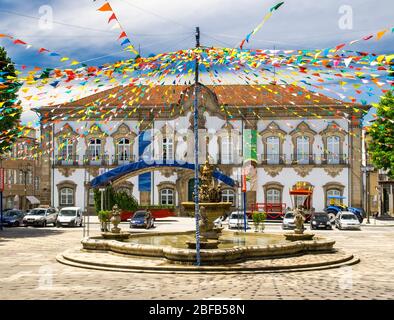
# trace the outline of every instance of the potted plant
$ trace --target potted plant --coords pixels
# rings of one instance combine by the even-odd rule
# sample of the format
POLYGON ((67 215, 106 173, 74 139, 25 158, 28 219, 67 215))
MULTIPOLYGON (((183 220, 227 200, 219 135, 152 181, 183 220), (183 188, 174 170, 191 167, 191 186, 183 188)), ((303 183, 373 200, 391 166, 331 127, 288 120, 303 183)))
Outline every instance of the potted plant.
POLYGON ((108 232, 109 230, 109 224, 111 216, 111 211, 103 210, 102 210, 98 212, 98 217, 101 224, 101 231, 104 232, 108 232))
POLYGON ((267 216, 265 212, 259 212, 260 216, 260 231, 263 232, 264 232, 265 227, 265 223, 266 217, 267 216))
POLYGON ((252 215, 252 217, 255 229, 255 232, 258 232, 258 228, 260 223, 261 223, 261 216, 260 212, 253 212, 252 215))

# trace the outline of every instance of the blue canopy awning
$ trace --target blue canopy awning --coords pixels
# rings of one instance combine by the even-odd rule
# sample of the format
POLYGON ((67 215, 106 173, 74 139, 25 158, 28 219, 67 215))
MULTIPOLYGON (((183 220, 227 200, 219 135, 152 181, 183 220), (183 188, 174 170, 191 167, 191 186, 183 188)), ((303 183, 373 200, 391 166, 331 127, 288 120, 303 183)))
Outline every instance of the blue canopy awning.
MULTIPOLYGON (((176 161, 166 162, 161 161, 149 163, 141 159, 140 161, 120 166, 102 174, 93 179, 90 183, 91 187, 95 188, 105 186, 118 179, 130 173, 150 168, 159 167, 174 167, 192 170, 195 168, 194 164, 188 163, 180 163, 176 161)), ((220 170, 216 169, 213 173, 214 178, 215 178, 232 187, 236 186, 235 185, 235 181, 230 177, 224 174, 220 170)))

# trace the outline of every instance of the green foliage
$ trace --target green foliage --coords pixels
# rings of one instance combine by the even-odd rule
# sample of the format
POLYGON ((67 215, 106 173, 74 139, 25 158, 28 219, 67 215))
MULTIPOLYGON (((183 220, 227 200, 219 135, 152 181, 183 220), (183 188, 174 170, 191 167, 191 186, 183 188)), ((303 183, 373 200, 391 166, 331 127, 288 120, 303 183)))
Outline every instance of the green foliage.
POLYGON ((394 177, 394 96, 393 91, 388 91, 381 99, 377 107, 377 118, 368 131, 372 139, 372 140, 369 146, 369 150, 373 164, 378 168, 388 170, 388 174, 390 177, 394 177))
POLYGON ((114 200, 120 209, 129 211, 133 211, 138 207, 138 203, 135 197, 129 195, 125 192, 119 192, 114 194, 114 200))
POLYGON ((262 223, 264 223, 264 222, 266 218, 266 214, 263 212, 256 211, 252 213, 252 217, 253 221, 256 226, 262 223))
MULTIPOLYGON (((118 192, 120 193, 115 192, 112 186, 108 186, 104 192, 103 199, 103 209, 111 211, 114 205, 117 204, 120 210, 134 211, 138 206, 138 202, 134 197, 129 195, 125 192, 118 192)), ((94 189, 94 199, 96 212, 99 212, 101 209, 101 193, 98 189, 94 189)))
POLYGON ((105 210, 101 210, 103 211, 98 211, 97 215, 98 215, 99 220, 102 222, 109 222, 112 214, 111 211, 105 210))
POLYGON ((175 208, 175 206, 173 205, 148 205, 144 206, 138 206, 138 209, 165 209, 174 210, 175 208))
POLYGON ((0 46, 0 77, 1 81, 0 94, 0 132, 2 132, 0 143, 0 154, 4 153, 8 151, 20 132, 18 125, 22 111, 22 107, 20 105, 20 101, 17 100, 17 93, 21 85, 17 81, 14 64, 8 56, 4 48, 0 46))

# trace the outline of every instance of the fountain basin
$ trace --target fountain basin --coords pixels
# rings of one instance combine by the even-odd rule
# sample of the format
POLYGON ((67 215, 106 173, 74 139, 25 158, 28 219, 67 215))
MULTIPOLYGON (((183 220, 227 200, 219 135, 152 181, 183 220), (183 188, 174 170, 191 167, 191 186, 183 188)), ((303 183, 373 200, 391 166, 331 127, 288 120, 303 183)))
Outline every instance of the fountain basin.
POLYGON ((304 234, 291 233, 287 233, 283 236, 285 236, 286 240, 293 241, 308 241, 313 239, 314 235, 315 234, 302 233, 304 234))
MULTIPOLYGON (((228 236, 233 235, 238 237, 240 233, 247 239, 251 239, 241 246, 236 244, 216 249, 200 249, 200 255, 201 263, 205 265, 213 265, 234 263, 251 259, 262 259, 276 257, 284 257, 298 255, 311 252, 329 252, 333 250, 334 241, 319 238, 309 241, 302 241, 286 242, 282 235, 265 234, 263 235, 251 235, 235 232, 224 232, 228 236), (279 241, 274 244, 268 244, 264 245, 253 244, 249 245, 248 242, 253 243, 253 238, 265 238, 268 237, 280 238, 284 241, 279 241)), ((168 262, 182 264, 194 264, 196 260, 196 251, 191 249, 166 245, 160 245, 150 244, 138 243, 138 238, 147 238, 153 241, 164 234, 160 233, 151 233, 147 234, 130 235, 129 242, 124 242, 99 238, 86 238, 82 240, 83 249, 92 250, 109 251, 127 255, 165 258, 168 262)), ((185 235, 193 235, 193 232, 165 233, 165 235, 175 237, 185 235)))

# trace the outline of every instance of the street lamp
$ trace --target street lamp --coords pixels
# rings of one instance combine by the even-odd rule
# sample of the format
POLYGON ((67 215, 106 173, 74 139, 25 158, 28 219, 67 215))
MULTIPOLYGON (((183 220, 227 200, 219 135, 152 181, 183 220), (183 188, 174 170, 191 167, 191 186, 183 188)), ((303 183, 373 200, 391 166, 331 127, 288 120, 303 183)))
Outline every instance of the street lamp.
POLYGON ((24 191, 24 198, 22 211, 26 209, 27 195, 27 175, 31 173, 32 172, 32 168, 31 164, 23 164, 19 166, 19 171, 23 173, 24 191))
POLYGON ((369 176, 370 172, 372 172, 374 171, 374 167, 370 165, 367 165, 362 168, 363 173, 367 174, 366 175, 366 193, 365 191, 366 197, 366 202, 367 220, 367 224, 370 224, 370 206, 369 208, 370 195, 369 176))

